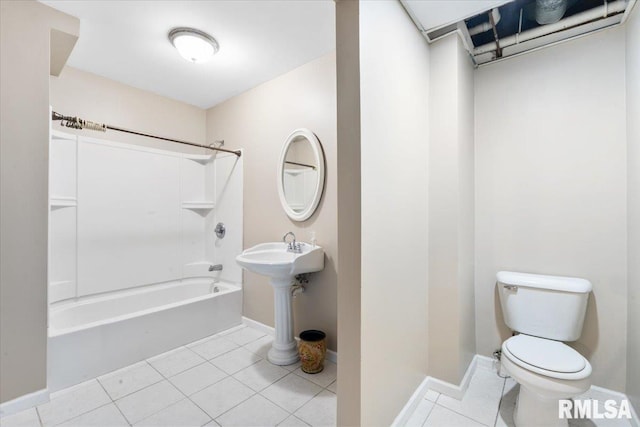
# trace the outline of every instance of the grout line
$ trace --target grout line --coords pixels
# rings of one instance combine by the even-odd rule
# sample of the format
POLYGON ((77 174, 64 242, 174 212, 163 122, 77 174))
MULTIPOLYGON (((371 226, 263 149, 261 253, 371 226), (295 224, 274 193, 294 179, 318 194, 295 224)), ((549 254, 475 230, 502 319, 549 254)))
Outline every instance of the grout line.
MULTIPOLYGON (((421 427, 425 426, 426 423, 431 414, 436 406, 436 403, 434 402, 430 402, 433 403, 433 404, 426 417, 425 418, 425 419, 421 425, 421 427)), ((423 398, 423 400, 428 400, 423 398)), ((416 408, 417 410, 417 407, 416 408)), ((414 411, 415 413, 415 410, 414 411)))
POLYGON ((494 419, 493 427, 496 427, 498 418, 500 413, 500 410, 502 406, 506 387, 506 379, 504 379, 499 402, 498 405, 498 409, 496 415, 494 419))
POLYGON ((435 404, 454 413, 472 421, 477 424, 479 424, 486 427, 490 427, 488 425, 471 417, 461 413, 457 411, 442 405, 438 404, 435 404))
POLYGON ((128 419, 115 402, 102 383, 96 377, 96 380, 100 385, 107 395, 111 401, 111 402, 122 416, 129 426, 132 426, 132 422, 131 424, 128 419))
POLYGON ((34 407, 34 408, 36 412, 37 417, 41 427, 44 427, 44 424, 42 420, 39 412, 37 406, 34 407))
MULTIPOLYGON (((300 407, 296 408, 292 413, 288 409, 284 408, 279 404, 273 401, 267 396, 263 395, 262 392, 273 385, 285 379, 290 375, 295 375, 292 371, 290 373, 281 378, 270 385, 264 388, 259 394, 266 399, 280 408, 293 415, 300 409, 308 403, 314 398, 318 396, 324 389, 323 388, 312 396, 310 399, 303 403, 300 407)), ((309 381, 305 379, 298 376, 298 378, 309 381)), ((314 383, 311 383, 319 387, 321 387, 314 383)))

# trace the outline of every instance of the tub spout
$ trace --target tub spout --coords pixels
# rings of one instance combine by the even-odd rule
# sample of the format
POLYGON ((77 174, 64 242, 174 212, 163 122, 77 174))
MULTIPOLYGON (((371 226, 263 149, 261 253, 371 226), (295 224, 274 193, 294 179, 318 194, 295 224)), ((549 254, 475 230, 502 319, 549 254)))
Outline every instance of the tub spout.
POLYGON ((222 271, 223 269, 223 265, 221 264, 217 264, 213 265, 210 265, 208 270, 211 271, 222 271))

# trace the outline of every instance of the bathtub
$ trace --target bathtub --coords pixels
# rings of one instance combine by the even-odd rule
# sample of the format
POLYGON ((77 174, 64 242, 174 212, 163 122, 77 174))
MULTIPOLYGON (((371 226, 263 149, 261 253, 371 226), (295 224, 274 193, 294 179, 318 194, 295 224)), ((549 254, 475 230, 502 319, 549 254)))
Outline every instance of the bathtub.
POLYGON ((148 358, 158 354, 241 324, 242 295, 240 286, 224 282, 215 282, 210 278, 189 278, 182 281, 149 286, 52 304, 49 311, 48 348, 48 391, 53 392, 148 358))

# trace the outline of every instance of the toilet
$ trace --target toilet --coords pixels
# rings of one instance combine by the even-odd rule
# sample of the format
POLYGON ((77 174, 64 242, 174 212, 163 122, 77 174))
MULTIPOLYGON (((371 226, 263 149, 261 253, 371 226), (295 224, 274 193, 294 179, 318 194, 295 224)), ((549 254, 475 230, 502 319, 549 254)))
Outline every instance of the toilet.
POLYGON ((514 417, 516 427, 537 427, 542 426, 567 427, 567 420, 559 417, 559 400, 576 397, 587 391, 591 385, 590 377, 592 369, 588 360, 575 350, 564 343, 577 340, 581 335, 589 294, 592 290, 592 284, 586 279, 502 271, 497 273, 498 293, 506 325, 516 334, 502 343, 501 372, 512 377, 520 386, 514 417))

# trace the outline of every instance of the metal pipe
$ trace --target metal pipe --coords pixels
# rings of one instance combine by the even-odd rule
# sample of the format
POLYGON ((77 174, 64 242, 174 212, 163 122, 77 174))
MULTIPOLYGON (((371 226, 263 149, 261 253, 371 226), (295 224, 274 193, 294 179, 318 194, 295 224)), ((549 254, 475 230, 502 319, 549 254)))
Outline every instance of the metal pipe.
MULTIPOLYGON (((500 40, 500 45, 502 49, 516 44, 522 42, 547 35, 552 33, 561 31, 593 21, 601 18, 604 11, 605 6, 600 6, 590 10, 570 16, 553 24, 537 27, 517 35, 508 36, 500 40)), ((608 14, 611 15, 622 13, 628 5, 624 0, 618 0, 608 5, 608 14)), ((478 47, 473 50, 473 56, 495 51, 495 43, 489 43, 478 47)))
MULTIPOLYGON (((489 31, 493 28, 490 21, 489 22, 485 22, 473 27, 468 30, 470 36, 478 34, 489 31)), ((498 8, 492 8, 491 13, 493 16, 494 22, 497 26, 501 19, 501 15, 498 8)))
POLYGON ((241 150, 231 150, 204 145, 175 139, 158 136, 109 125, 96 123, 75 117, 62 115, 56 112, 52 112, 52 121, 62 121, 62 124, 67 127, 81 130, 86 129, 106 132, 106 130, 112 130, 120 132, 143 136, 176 143, 223 152, 234 154, 239 157, 241 156, 241 150))
POLYGON ((316 166, 307 164, 290 161, 285 161, 285 163, 299 166, 308 167, 315 170, 316 168, 316 166))
POLYGON ((496 46, 496 55, 498 58, 502 57, 502 50, 500 44, 495 21, 492 13, 491 12, 487 15, 489 15, 489 19, 492 27, 496 46))

